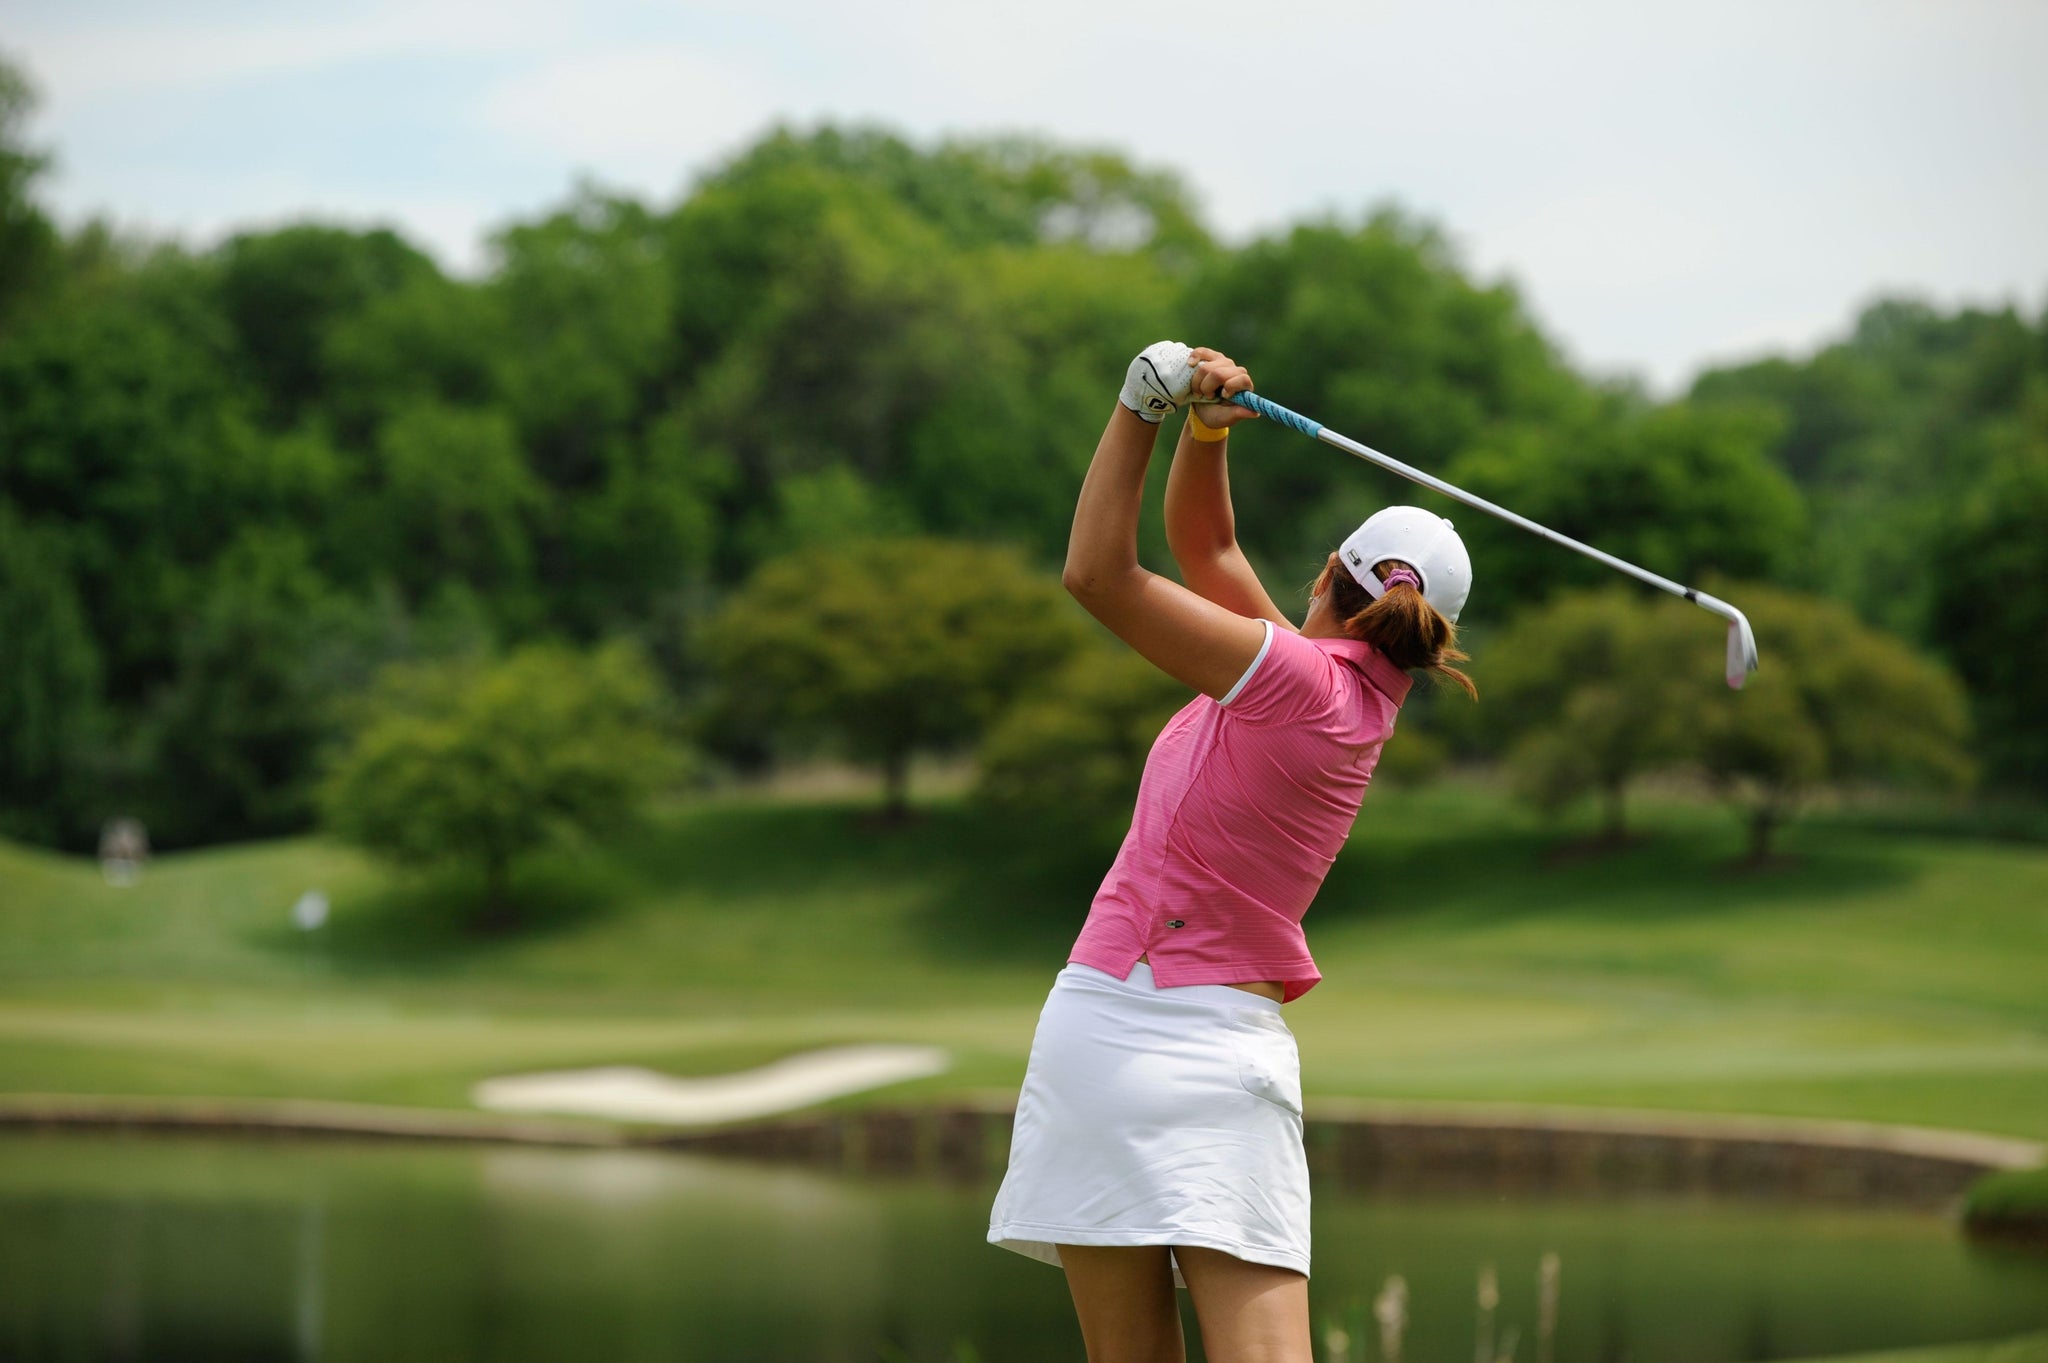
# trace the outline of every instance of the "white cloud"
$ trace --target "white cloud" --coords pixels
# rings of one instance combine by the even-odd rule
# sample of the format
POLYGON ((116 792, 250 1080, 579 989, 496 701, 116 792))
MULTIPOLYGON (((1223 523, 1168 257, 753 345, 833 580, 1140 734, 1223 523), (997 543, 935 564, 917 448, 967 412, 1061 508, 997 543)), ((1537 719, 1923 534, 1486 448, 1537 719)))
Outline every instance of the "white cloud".
POLYGON ((474 56, 483 53, 543 49, 563 35, 562 9, 527 0, 505 0, 487 5, 466 0, 404 0, 352 9, 340 4, 311 18, 283 16, 254 21, 206 22, 189 18, 56 25, 30 48, 37 74, 58 102, 87 102, 103 97, 209 90, 240 79, 310 71, 354 61, 412 55, 474 56))
POLYGON ((504 79, 488 93, 477 112, 480 126, 527 149, 541 149, 580 171, 663 195, 674 192, 682 172, 727 151, 764 126, 779 112, 774 94, 747 73, 699 47, 672 45, 585 53, 542 64, 504 79))

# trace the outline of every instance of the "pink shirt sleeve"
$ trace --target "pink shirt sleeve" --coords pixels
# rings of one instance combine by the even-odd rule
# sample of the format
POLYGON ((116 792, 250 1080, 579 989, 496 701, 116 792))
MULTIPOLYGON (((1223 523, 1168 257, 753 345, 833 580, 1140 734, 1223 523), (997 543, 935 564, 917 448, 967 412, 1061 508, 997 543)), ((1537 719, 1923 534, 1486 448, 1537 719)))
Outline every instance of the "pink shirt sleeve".
POLYGON ((1294 631, 1266 621, 1267 637, 1258 655, 1239 682, 1218 702, 1233 716, 1251 725, 1269 725, 1296 722, 1327 711, 1337 694, 1336 659, 1294 631))

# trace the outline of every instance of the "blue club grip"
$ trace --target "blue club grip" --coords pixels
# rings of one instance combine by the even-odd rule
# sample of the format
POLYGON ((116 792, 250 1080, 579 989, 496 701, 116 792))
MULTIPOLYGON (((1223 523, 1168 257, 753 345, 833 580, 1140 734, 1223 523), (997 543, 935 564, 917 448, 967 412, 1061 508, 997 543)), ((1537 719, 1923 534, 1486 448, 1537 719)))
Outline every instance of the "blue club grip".
POLYGON ((1248 391, 1231 395, 1228 400, 1235 404, 1256 412, 1263 417, 1277 421, 1311 438, 1318 438, 1322 429, 1321 424, 1260 396, 1248 391))

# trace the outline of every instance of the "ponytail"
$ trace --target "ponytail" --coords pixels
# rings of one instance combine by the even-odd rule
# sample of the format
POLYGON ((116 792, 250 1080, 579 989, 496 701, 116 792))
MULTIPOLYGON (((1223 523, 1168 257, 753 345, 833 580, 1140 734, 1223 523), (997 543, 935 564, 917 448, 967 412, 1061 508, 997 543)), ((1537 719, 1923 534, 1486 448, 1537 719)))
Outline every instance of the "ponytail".
POLYGON ((1347 635, 1370 644, 1403 671, 1424 670, 1455 684, 1476 700, 1477 688, 1468 675, 1450 664, 1467 660, 1469 655, 1456 648, 1456 626, 1442 616, 1414 586, 1403 580, 1386 589, 1377 599, 1334 562, 1326 565, 1313 590, 1332 592, 1331 605, 1347 635))

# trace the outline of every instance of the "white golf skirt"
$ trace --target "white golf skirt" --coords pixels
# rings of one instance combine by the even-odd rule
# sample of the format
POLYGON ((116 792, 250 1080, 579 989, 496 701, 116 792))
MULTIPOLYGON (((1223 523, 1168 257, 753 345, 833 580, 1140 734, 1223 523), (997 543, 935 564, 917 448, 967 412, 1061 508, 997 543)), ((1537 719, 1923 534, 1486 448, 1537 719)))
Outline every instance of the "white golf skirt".
MULTIPOLYGON (((1007 1172, 993 1204, 988 1241, 1057 1266, 1059 1245, 1194 1245, 1308 1274, 1310 1259, 1310 1197, 1303 1137, 1298 1050, 1276 1001, 1225 985, 1155 986, 1149 965, 1138 963, 1127 981, 1086 965, 1068 964, 1058 975, 1039 1019, 1016 1112, 1007 1172)), ((1185 1286, 1177 1260, 1173 1266, 1176 1286, 1185 1286)))

